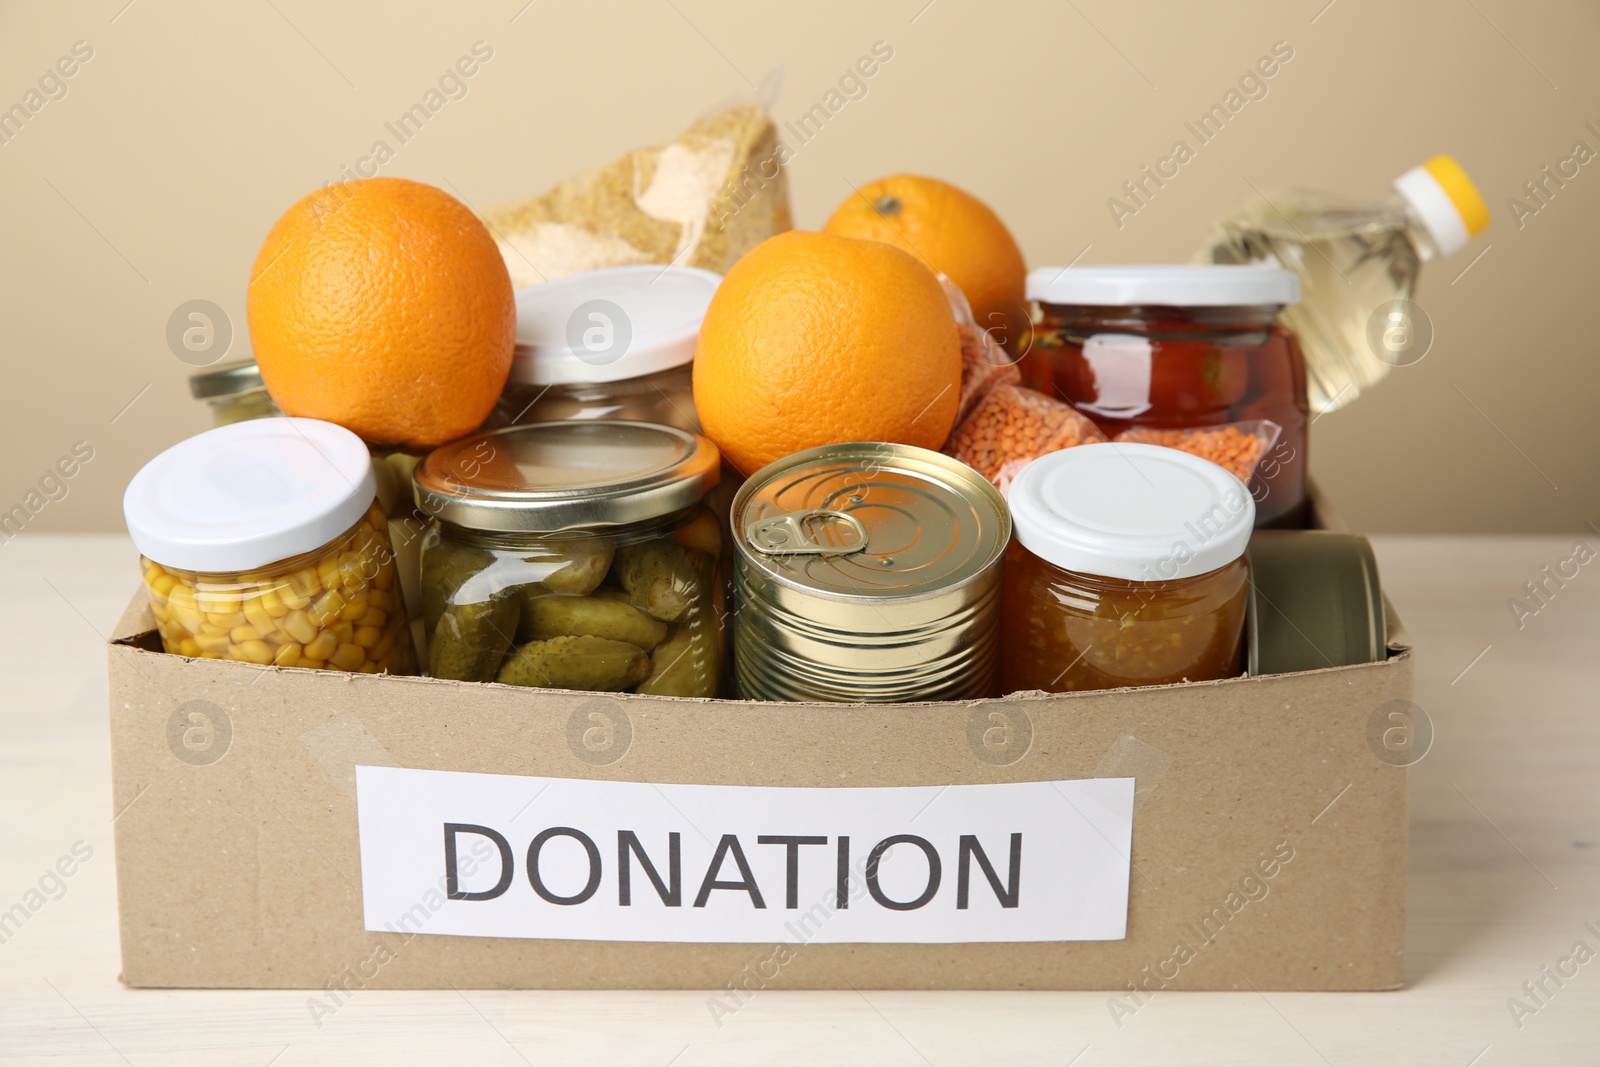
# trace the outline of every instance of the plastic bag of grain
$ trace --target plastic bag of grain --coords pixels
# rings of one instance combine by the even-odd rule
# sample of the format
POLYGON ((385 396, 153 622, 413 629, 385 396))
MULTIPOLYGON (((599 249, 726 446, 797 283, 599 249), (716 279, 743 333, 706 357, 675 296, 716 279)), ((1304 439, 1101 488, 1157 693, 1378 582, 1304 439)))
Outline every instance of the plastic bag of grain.
POLYGON ((671 142, 631 151, 607 164, 569 177, 538 198, 494 208, 485 214, 516 288, 584 271, 631 264, 674 263, 725 273, 741 255, 768 237, 792 228, 783 148, 764 106, 743 102, 705 114, 671 142))

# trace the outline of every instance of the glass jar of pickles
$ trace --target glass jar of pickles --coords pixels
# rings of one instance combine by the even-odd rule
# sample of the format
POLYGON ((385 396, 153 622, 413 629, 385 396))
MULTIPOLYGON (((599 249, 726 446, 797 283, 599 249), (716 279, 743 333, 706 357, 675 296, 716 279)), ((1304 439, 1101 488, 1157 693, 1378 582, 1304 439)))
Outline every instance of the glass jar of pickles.
POLYGON ((598 420, 543 423, 482 433, 435 449, 413 473, 417 506, 434 518, 422 544, 421 593, 430 672, 434 677, 550 688, 692 697, 715 697, 721 689, 726 649, 726 588, 721 527, 702 500, 720 479, 720 455, 708 439, 679 429, 641 422, 598 420))
POLYGON ((267 391, 256 363, 251 359, 217 365, 190 376, 189 385, 192 397, 205 401, 211 411, 214 426, 220 426, 253 419, 274 417, 280 413, 267 391))
POLYGON ((572 275, 517 292, 518 328, 512 368, 504 392, 485 428, 574 419, 613 419, 652 422, 699 433, 692 391, 692 361, 704 312, 722 277, 698 268, 650 265, 611 268, 572 275))
POLYGON ((1107 443, 1081 446, 1047 455, 1026 466, 1012 484, 1008 500, 1016 533, 1005 563, 1001 616, 1001 669, 1003 690, 1077 691, 1228 678, 1240 674, 1249 588, 1249 566, 1244 553, 1254 524, 1254 503, 1244 484, 1223 468, 1184 452, 1155 445, 1107 443))
POLYGON ((229 424, 186 440, 153 459, 132 480, 123 499, 127 526, 140 553, 143 578, 165 651, 186 656, 366 673, 415 673, 415 651, 366 446, 349 430, 316 420, 275 418, 229 424))

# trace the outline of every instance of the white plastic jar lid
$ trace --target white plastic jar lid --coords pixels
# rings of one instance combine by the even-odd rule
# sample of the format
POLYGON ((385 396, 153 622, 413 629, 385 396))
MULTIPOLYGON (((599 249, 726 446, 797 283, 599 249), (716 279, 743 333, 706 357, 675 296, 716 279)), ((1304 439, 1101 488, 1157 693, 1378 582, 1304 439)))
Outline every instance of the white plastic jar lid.
POLYGON ((516 292, 517 332, 510 381, 536 385, 615 382, 690 364, 706 310, 722 276, 699 268, 643 265, 588 271, 526 288, 516 292))
POLYGON ((1077 446, 1048 454, 1027 465, 1012 482, 1008 496, 1015 533, 1024 547, 1047 562, 1068 571, 1131 581, 1154 582, 1202 575, 1226 565, 1243 555, 1253 528, 1256 506, 1245 485, 1222 467, 1179 450, 1148 444, 1101 443, 1077 446))
POLYGON ((1282 268, 1265 265, 1206 264, 1073 267, 1044 267, 1028 272, 1026 290, 1028 299, 1047 304, 1095 306, 1240 306, 1293 304, 1300 300, 1300 277, 1282 268))
POLYGON ((376 485, 368 449, 357 435, 335 424, 310 419, 281 417, 246 421, 216 428, 179 442, 150 461, 135 475, 124 494, 124 515, 130 535, 141 554, 163 566, 206 573, 248 571, 320 548, 353 526, 374 502, 376 485))

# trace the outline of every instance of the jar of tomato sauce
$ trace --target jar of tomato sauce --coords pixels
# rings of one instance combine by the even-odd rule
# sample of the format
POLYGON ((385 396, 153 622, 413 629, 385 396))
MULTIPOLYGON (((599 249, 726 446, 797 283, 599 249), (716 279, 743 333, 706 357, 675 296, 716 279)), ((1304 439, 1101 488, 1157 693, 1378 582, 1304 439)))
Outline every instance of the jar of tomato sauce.
POLYGON ((1281 308, 1300 299, 1299 277, 1280 268, 1258 265, 1163 265, 1035 269, 1028 276, 1027 297, 1040 303, 1041 315, 1032 346, 1020 363, 1025 385, 1070 401, 1111 438, 1130 429, 1181 430, 1268 419, 1280 429, 1275 445, 1260 459, 1250 483, 1258 526, 1304 526, 1308 402, 1304 360, 1296 336, 1277 321, 1281 308))
POLYGON ((1062 692, 1221 679, 1241 674, 1250 571, 1245 552, 1254 524, 1254 503, 1244 484, 1222 467, 1179 450, 1155 445, 1100 443, 1050 453, 1027 465, 1012 483, 1008 499, 1015 535, 1005 558, 1001 608, 1001 676, 1003 693, 1031 690, 1062 692))

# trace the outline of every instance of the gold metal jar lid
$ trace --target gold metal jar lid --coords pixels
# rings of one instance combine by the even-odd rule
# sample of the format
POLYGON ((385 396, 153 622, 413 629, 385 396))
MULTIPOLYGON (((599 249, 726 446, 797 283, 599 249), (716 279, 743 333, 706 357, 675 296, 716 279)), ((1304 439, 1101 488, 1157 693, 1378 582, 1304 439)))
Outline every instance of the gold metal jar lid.
POLYGON ((191 394, 195 399, 214 399, 233 396, 266 388, 255 360, 242 360, 216 365, 190 376, 189 383, 191 394))
POLYGON ((779 585, 806 594, 839 600, 904 601, 944 595, 988 574, 1011 538, 1011 524, 1005 502, 987 480, 964 464, 935 452, 907 445, 868 442, 831 445, 802 451, 761 469, 739 491, 732 506, 732 525, 742 559, 779 585))
POLYGON ((413 472, 415 502, 425 513, 454 524, 481 531, 547 533, 621 525, 660 517, 696 504, 720 481, 720 456, 715 446, 703 436, 652 423, 612 420, 579 420, 532 424, 472 435, 434 449, 413 472))

